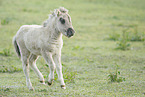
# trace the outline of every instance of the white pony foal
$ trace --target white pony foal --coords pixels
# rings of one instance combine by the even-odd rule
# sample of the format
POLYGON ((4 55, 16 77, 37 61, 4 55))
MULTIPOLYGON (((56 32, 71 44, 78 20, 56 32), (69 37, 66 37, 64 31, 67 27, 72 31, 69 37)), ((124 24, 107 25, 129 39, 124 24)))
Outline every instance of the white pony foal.
POLYGON ((18 56, 21 57, 23 68, 24 73, 26 77, 26 83, 29 89, 31 90, 35 89, 32 86, 29 76, 29 66, 31 66, 31 67, 38 76, 40 78, 40 82, 44 84, 45 84, 44 78, 42 74, 38 69, 36 65, 36 61, 39 55, 42 55, 45 60, 49 66, 50 70, 49 78, 48 81, 48 85, 51 85, 54 79, 54 75, 55 67, 57 72, 58 78, 61 84, 61 88, 65 89, 66 88, 65 85, 62 72, 61 57, 61 49, 63 44, 62 35, 62 34, 68 37, 69 37, 73 36, 75 32, 72 25, 71 19, 68 13, 68 10, 62 7, 58 8, 60 9, 55 9, 53 13, 49 15, 49 19, 45 21, 43 26, 39 25, 24 25, 19 29, 17 33, 14 37, 13 40, 14 46, 18 56))

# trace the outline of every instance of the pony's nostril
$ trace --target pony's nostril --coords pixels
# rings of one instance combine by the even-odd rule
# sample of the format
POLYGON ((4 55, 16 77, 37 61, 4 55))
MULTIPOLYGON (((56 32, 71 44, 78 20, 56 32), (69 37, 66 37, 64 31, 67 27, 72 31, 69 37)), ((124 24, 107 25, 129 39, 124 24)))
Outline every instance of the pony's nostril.
POLYGON ((67 30, 68 32, 74 30, 72 28, 68 28, 67 30))
POLYGON ((73 36, 74 32, 73 34, 73 29, 72 28, 68 28, 67 31, 67 36, 69 37, 73 36))
POLYGON ((68 36, 72 36, 73 34, 70 30, 68 33, 68 36))

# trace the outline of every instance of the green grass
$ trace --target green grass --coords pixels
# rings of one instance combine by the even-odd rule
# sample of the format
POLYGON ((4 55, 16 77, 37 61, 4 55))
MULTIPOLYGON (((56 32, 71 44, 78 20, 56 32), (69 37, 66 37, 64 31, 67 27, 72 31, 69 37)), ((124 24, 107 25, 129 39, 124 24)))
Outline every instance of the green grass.
MULTIPOLYGON (((31 97, 54 96, 71 97, 69 96, 78 97, 85 97, 83 96, 91 97, 100 96, 115 97, 113 96, 122 97, 143 97, 145 93, 145 43, 144 39, 145 35, 145 5, 144 7, 145 1, 143 0, 79 0, 22 0, 0 0, 0 95, 12 97, 15 96, 26 96, 31 97), (62 51, 62 55, 63 71, 64 77, 66 84, 66 90, 62 90, 59 83, 57 79, 57 75, 55 75, 55 80, 54 84, 50 87, 39 84, 39 80, 32 70, 30 70, 30 75, 32 84, 36 91, 29 91, 26 85, 26 80, 24 74, 22 70, 22 64, 20 60, 14 52, 14 48, 12 44, 12 39, 21 25, 30 24, 42 24, 42 22, 48 18, 47 14, 50 14, 50 11, 61 6, 63 6, 69 10, 69 13, 72 18, 73 26, 77 32, 74 37, 69 39, 63 36, 64 44, 62 51), (117 44, 122 36, 123 29, 129 29, 129 40, 126 41, 130 43, 130 49, 128 50, 116 49, 117 44), (115 75, 116 65, 117 63, 119 73, 116 81, 120 77, 125 78, 125 80, 119 83, 118 82, 110 83, 109 84, 108 75, 115 75), (108 39, 108 36, 114 39, 114 41, 109 41, 113 39, 108 39)), ((38 66, 47 81, 49 69, 45 64, 44 60, 40 57, 37 63, 38 66)))

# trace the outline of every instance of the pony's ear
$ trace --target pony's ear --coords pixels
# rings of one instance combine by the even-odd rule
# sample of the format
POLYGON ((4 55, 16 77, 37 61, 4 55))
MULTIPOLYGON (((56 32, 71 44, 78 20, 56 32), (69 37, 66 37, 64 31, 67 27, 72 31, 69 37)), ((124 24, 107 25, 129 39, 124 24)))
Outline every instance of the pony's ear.
POLYGON ((68 13, 68 10, 63 7, 60 7, 59 10, 63 13, 68 13))
POLYGON ((58 18, 61 14, 60 10, 57 9, 57 16, 58 18))
POLYGON ((55 9, 53 13, 52 14, 53 16, 58 17, 62 14, 60 10, 59 9, 55 9))

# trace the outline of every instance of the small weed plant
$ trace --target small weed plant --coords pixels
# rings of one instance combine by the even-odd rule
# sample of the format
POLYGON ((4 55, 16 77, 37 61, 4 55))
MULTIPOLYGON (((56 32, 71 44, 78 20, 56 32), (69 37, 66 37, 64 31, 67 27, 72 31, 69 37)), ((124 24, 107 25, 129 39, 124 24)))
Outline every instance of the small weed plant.
POLYGON ((109 40, 117 41, 117 45, 116 49, 125 50, 123 51, 128 50, 129 50, 131 45, 130 44, 129 42, 138 41, 142 42, 143 41, 144 43, 145 39, 145 32, 139 32, 137 26, 134 27, 133 25, 134 28, 132 30, 131 28, 129 32, 128 28, 122 31, 122 34, 114 33, 110 33, 108 38, 106 39, 109 40))
POLYGON ((118 70, 118 65, 116 65, 116 71, 114 72, 109 72, 108 78, 109 76, 109 82, 119 82, 117 83, 125 81, 125 78, 120 76, 121 72, 119 71, 118 70))
MULTIPOLYGON (((63 75, 65 83, 75 83, 75 80, 77 73, 76 71, 71 71, 73 70, 69 68, 65 68, 64 66, 66 65, 62 64, 63 66, 64 67, 63 70, 64 68, 63 73, 63 75)), ((48 74, 44 75, 44 78, 48 78, 48 75, 50 71, 49 72, 49 67, 46 63, 44 67, 47 73, 48 74)), ((56 71, 55 70, 54 76, 55 76, 54 80, 56 81, 58 79, 56 71)))
POLYGON ((6 47, 5 49, 2 49, 4 50, 0 52, 1 55, 7 56, 11 56, 12 53, 11 52, 10 48, 7 49, 6 47))
POLYGON ((127 30, 124 30, 122 34, 122 36, 118 42, 117 43, 117 48, 115 49, 125 50, 129 50, 130 48, 130 43, 128 43, 129 36, 127 30))
POLYGON ((18 68, 12 65, 10 66, 0 65, 0 73, 10 73, 19 72, 23 70, 20 68, 18 68))
POLYGON ((135 27, 134 31, 130 33, 130 39, 128 40, 133 41, 144 41, 145 39, 145 33, 143 31, 142 33, 138 31, 138 29, 139 28, 135 27))
POLYGON ((118 41, 120 37, 120 34, 116 33, 110 33, 108 38, 106 39, 109 40, 118 41))
POLYGON ((5 25, 9 24, 10 20, 10 18, 6 18, 1 20, 1 25, 5 25))
POLYGON ((76 71, 73 71, 65 69, 64 72, 64 81, 67 83, 75 83, 75 80, 77 73, 76 71))

